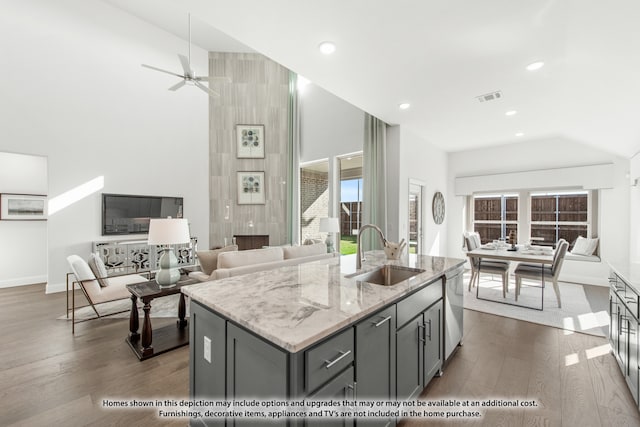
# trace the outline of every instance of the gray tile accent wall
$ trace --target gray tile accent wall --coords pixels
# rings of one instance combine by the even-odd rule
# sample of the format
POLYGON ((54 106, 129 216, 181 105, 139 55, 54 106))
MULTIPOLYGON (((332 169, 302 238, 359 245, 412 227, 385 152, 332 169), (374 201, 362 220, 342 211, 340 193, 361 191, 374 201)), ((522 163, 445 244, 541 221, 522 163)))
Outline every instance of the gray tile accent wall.
POLYGON ((286 215, 287 211, 286 186, 287 177, 289 70, 260 54, 209 52, 209 75, 231 77, 232 83, 212 83, 212 88, 220 92, 221 97, 210 97, 210 229, 210 246, 223 246, 225 238, 231 239, 233 234, 269 234, 271 245, 286 244, 286 215), (265 159, 236 159, 236 135, 235 128, 237 124, 261 124, 265 126, 265 159), (262 205, 237 205, 237 171, 265 171, 266 204, 262 205), (228 219, 224 219, 227 212, 226 206, 229 206, 228 219), (253 228, 249 227, 249 221, 253 222, 253 228))

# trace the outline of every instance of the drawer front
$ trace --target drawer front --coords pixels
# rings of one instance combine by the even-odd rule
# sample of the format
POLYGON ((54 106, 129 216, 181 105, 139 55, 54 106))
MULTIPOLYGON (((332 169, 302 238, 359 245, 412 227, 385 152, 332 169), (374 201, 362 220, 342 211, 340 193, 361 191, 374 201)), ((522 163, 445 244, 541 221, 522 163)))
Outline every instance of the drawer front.
POLYGON ((623 298, 629 310, 630 314, 634 316, 637 320, 639 318, 638 314, 639 298, 635 291, 625 283, 621 281, 618 283, 624 283, 625 289, 623 298))
POLYGON ((441 298, 443 297, 443 279, 438 279, 417 292, 397 303, 397 328, 399 328, 425 310, 431 305, 441 298))
POLYGON ((346 367, 352 364, 354 357, 354 328, 350 328, 305 352, 305 382, 307 393, 315 391, 320 386, 342 371, 346 367))

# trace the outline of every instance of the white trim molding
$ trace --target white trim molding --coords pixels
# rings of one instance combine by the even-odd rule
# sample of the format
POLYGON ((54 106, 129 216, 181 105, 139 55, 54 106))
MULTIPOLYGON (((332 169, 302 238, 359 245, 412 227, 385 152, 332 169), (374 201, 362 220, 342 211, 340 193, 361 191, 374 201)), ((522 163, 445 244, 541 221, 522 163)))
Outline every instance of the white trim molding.
POLYGON ((512 191, 524 189, 537 189, 542 188, 547 189, 564 188, 601 189, 614 188, 614 163, 550 169, 503 173, 461 177, 455 177, 455 196, 461 196, 472 195, 473 193, 499 191, 512 191))

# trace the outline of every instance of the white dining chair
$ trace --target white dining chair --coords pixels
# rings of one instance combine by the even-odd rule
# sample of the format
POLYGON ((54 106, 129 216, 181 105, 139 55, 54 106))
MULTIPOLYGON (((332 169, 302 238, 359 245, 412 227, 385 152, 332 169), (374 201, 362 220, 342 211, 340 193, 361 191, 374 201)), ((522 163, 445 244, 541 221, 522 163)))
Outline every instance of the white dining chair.
POLYGON ((519 297, 523 278, 527 279, 540 280, 543 289, 546 281, 551 280, 557 300, 559 309, 561 306, 561 297, 558 283, 558 279, 565 256, 569 247, 569 243, 561 238, 558 242, 551 266, 543 266, 539 264, 521 263, 517 266, 514 272, 516 283, 516 302, 519 297), (544 276, 544 281, 542 280, 544 276))
MULTIPOLYGON (((503 297, 506 297, 506 293, 508 292, 509 276, 509 271, 510 263, 507 261, 497 261, 493 260, 489 261, 482 261, 477 257, 469 256, 471 267, 471 277, 468 290, 471 291, 472 286, 474 286, 476 281, 479 281, 479 277, 480 273, 498 274, 498 275, 502 276, 503 288, 503 297)), ((469 233, 465 237, 466 247, 469 252, 474 250, 480 247, 480 238, 478 233, 469 233)))

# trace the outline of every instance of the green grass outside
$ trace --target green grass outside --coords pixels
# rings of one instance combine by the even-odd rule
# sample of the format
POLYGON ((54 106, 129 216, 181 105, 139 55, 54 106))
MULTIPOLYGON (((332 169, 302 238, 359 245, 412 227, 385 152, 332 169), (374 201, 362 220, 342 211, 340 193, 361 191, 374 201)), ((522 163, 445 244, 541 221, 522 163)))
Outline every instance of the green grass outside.
POLYGON ((357 236, 341 236, 340 247, 340 254, 343 255, 355 254, 357 250, 356 239, 357 241, 357 236))

